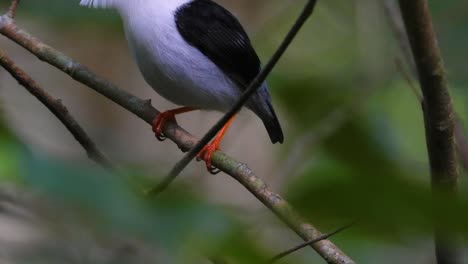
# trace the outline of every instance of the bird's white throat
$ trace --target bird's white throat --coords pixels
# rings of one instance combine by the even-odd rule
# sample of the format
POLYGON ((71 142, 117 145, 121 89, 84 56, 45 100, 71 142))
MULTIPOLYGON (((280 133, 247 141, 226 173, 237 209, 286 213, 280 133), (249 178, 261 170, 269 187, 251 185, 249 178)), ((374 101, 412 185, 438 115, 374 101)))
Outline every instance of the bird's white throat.
POLYGON ((190 2, 192 0, 80 0, 80 5, 92 8, 100 8, 113 9, 111 8, 117 9, 126 13, 134 13, 139 11, 133 9, 136 9, 140 6, 141 7, 148 8, 152 7, 165 9, 169 8, 173 10, 177 7, 181 6, 184 3, 190 2))
POLYGON ((80 3, 80 5, 94 8, 114 8, 116 0, 81 0, 80 3))

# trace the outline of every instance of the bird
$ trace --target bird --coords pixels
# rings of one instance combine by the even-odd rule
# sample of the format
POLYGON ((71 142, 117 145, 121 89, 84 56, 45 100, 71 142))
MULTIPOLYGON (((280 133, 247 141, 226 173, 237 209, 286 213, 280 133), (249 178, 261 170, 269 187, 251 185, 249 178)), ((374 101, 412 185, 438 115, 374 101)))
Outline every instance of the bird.
MULTIPOLYGON (((176 115, 196 110, 202 110, 227 112, 255 78, 261 70, 261 63, 248 35, 236 16, 219 4, 211 0, 81 0, 80 5, 95 8, 114 9, 120 15, 130 51, 146 82, 160 95, 180 107, 160 113, 153 121, 152 127, 158 140, 164 140, 164 126, 169 121, 175 121, 176 115)), ((283 143, 284 138, 282 128, 272 105, 272 101, 266 80, 257 91, 244 105, 261 119, 272 143, 283 143)), ((205 146, 197 156, 197 160, 204 160, 209 172, 215 173, 216 169, 211 163, 212 154, 219 149, 222 139, 235 117, 234 115, 209 144, 205 146)))

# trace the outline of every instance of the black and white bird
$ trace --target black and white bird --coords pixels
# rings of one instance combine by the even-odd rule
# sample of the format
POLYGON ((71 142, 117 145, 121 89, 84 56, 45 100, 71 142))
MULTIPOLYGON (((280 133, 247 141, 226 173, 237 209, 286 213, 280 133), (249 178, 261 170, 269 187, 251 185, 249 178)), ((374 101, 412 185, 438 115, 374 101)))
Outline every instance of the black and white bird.
MULTIPOLYGON (((261 69, 260 61, 245 30, 233 14, 220 5, 210 0, 81 0, 80 5, 97 8, 111 8, 117 10, 123 20, 126 36, 131 51, 145 80, 158 94, 172 102, 183 107, 161 113, 153 123, 153 129, 159 139, 164 139, 162 131, 166 122, 178 114, 195 110, 215 110, 225 112, 230 108, 261 69)), ((263 121, 272 143, 283 142, 283 132, 272 105, 266 82, 246 103, 246 107, 252 111, 263 121)), ((232 118, 210 144, 205 147, 199 155, 207 164, 208 169, 212 171, 211 154, 218 149, 221 139, 232 122, 232 118)))

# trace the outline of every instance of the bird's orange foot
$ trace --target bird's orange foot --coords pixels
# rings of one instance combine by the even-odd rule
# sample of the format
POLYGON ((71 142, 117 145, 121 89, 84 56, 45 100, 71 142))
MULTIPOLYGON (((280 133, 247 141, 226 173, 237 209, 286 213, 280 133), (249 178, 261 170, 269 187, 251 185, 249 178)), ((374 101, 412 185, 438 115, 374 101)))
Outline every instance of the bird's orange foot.
POLYGON ((207 169, 212 175, 219 173, 220 171, 219 169, 212 165, 212 157, 215 151, 219 150, 219 147, 222 140, 228 128, 231 124, 235 118, 235 114, 234 116, 229 119, 229 120, 218 133, 212 142, 208 144, 201 150, 197 156, 197 161, 203 160, 205 161, 207 169))
POLYGON ((175 121, 175 113, 172 111, 165 111, 167 112, 162 112, 153 120, 152 125, 152 129, 155 134, 156 138, 160 141, 162 141, 166 140, 166 138, 163 133, 163 129, 166 123, 171 120, 175 121))
POLYGON ((153 132, 155 133, 156 137, 159 141, 164 141, 166 138, 163 133, 163 131, 165 124, 169 121, 174 121, 175 123, 175 115, 176 115, 196 110, 196 108, 188 107, 181 107, 176 109, 175 109, 163 112, 162 112, 153 120, 152 125, 153 132))
POLYGON ((215 139, 215 140, 204 147, 197 156, 197 161, 201 161, 201 160, 205 161, 207 170, 212 174, 214 175, 219 173, 221 171, 220 170, 212 165, 212 157, 215 151, 219 150, 220 141, 219 143, 219 141, 215 139))

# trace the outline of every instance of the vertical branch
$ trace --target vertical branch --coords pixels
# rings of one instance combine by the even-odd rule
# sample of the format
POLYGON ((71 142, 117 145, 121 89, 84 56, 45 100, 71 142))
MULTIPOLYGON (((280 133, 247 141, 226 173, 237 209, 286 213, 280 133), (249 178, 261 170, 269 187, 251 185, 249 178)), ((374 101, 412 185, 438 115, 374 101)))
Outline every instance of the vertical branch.
MULTIPOLYGON (((405 60, 411 69, 412 76, 409 76, 403 69, 401 63, 398 63, 398 69, 402 74, 418 97, 418 99, 421 99, 419 88, 415 89, 415 88, 412 84, 411 78, 417 76, 417 71, 415 63, 413 58, 411 49, 405 27, 396 0, 385 0, 383 3, 386 14, 389 21, 390 26, 394 34, 405 60)), ((458 154, 463 164, 464 169, 468 172, 468 141, 465 135, 460 123, 461 122, 457 117, 455 121, 456 131, 455 136, 458 147, 458 154)))
MULTIPOLYGON (((426 135, 426 139, 429 157, 433 190, 439 192, 455 195, 458 181, 458 172, 454 132, 455 126, 455 116, 449 91, 443 62, 434 31, 427 1, 423 0, 399 0, 400 7, 416 65, 424 99, 422 103, 423 107, 426 135)), ((454 243, 455 239, 445 232, 443 226, 436 223, 435 243, 437 260, 439 264, 452 263, 460 263, 458 251, 454 243)))

